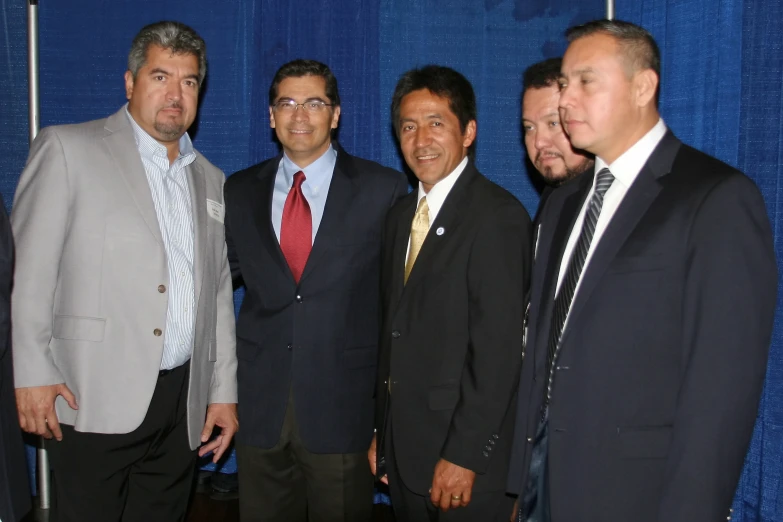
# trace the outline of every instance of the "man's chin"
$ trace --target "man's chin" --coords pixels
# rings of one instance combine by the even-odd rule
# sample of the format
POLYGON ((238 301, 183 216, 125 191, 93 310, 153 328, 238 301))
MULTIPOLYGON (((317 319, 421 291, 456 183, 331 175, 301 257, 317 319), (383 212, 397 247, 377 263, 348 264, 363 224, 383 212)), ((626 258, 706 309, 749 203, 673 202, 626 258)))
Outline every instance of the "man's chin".
POLYGON ((167 124, 156 124, 155 129, 161 138, 167 141, 171 141, 179 139, 185 132, 185 128, 184 125, 176 124, 177 125, 167 124))

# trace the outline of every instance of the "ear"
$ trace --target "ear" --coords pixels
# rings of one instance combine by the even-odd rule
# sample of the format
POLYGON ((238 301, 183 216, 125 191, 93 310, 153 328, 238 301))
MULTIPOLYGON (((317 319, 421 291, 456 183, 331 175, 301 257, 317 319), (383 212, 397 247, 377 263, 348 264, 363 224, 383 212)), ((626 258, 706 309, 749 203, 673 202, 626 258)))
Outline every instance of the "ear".
POLYGON ((126 71, 124 76, 125 82, 126 95, 126 99, 130 100, 133 94, 134 82, 133 76, 130 70, 126 71))
POLYGON ((334 108, 331 126, 332 129, 336 129, 338 126, 340 114, 340 106, 338 106, 334 108))
POLYGON ((462 144, 465 149, 469 148, 474 141, 476 136, 477 128, 477 124, 475 120, 470 120, 466 126, 465 131, 463 135, 463 140, 462 144))
POLYGON ((659 83, 659 79, 656 73, 651 69, 644 69, 636 73, 634 77, 634 91, 636 99, 636 105, 640 107, 645 107, 651 104, 655 105, 655 94, 659 83))
POLYGON ((269 107, 270 123, 270 127, 274 129, 275 127, 275 120, 274 116, 273 107, 271 106, 269 107))

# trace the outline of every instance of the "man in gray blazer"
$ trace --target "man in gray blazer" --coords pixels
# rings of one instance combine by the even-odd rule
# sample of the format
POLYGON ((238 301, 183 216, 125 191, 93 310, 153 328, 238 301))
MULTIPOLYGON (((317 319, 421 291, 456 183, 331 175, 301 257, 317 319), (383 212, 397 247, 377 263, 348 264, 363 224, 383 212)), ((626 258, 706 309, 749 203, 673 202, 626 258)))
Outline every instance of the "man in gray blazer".
POLYGON ((196 116, 199 90, 206 72, 205 43, 191 28, 175 22, 161 22, 143 28, 133 41, 125 75, 127 105, 106 119, 44 129, 34 143, 16 193, 11 220, 18 249, 12 304, 14 373, 20 424, 24 430, 47 437, 53 470, 53 520, 58 521, 172 521, 184 519, 195 466, 196 449, 218 428, 218 437, 200 448, 199 454, 213 453, 217 461, 238 429, 234 316, 223 224, 223 173, 195 151, 186 132, 196 116))

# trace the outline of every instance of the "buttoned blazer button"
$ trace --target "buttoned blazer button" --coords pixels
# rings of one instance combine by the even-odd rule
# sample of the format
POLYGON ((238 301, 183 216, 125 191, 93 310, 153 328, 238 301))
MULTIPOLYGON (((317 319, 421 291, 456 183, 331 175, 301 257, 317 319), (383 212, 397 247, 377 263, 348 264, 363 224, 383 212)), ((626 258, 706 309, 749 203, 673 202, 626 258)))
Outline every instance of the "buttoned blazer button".
POLYGON ((298 303, 302 303, 303 301, 303 299, 301 295, 296 295, 296 298, 295 298, 298 303))
POLYGON ((527 437, 527 439, 526 439, 528 443, 533 443, 533 437, 527 437))
POLYGON ((165 285, 162 285, 162 284, 157 287, 159 293, 165 293, 166 289, 165 285))
POLYGON ((157 328, 153 330, 153 334, 156 336, 161 336, 162 334, 162 330, 157 328))
POLYGON ((286 347, 288 351, 289 350, 292 350, 293 346, 291 343, 288 343, 286 347))
POLYGON ((487 451, 483 451, 482 453, 484 457, 489 457, 489 453, 487 451))
POLYGON ((398 339, 401 335, 399 331, 398 330, 394 330, 391 335, 393 339, 398 339))

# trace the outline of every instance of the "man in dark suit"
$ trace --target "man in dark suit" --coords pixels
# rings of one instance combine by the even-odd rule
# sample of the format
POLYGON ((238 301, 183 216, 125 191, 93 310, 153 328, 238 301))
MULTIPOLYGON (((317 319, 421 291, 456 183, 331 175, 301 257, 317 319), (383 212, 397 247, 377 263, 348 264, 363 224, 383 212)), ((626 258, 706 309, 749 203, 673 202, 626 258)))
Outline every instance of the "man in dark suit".
POLYGON ((242 430, 237 446, 241 517, 243 521, 368 521, 372 513, 373 481, 365 454, 372 437, 373 396, 379 327, 380 258, 382 227, 388 209, 408 190, 407 179, 399 172, 350 155, 331 139, 331 130, 338 127, 340 104, 336 78, 325 64, 309 60, 295 60, 278 69, 269 92, 270 123, 284 149, 281 155, 230 176, 225 189, 227 210, 226 223, 230 263, 235 280, 242 278, 246 291, 238 322, 239 389, 242 430))
POLYGON ((737 170, 680 142, 665 126, 656 108, 660 66, 659 50, 649 32, 630 23, 601 20, 573 28, 567 34, 570 44, 563 58, 560 103, 561 117, 574 146, 596 154, 595 175, 578 178, 553 191, 541 213, 541 231, 533 273, 527 356, 522 372, 509 490, 520 493, 519 521, 586 522, 701 522, 726 520, 754 424, 764 376, 775 305, 777 273, 771 233, 764 203, 754 183, 737 170))
POLYGON ((10 348, 10 302, 13 268, 13 243, 10 224, 4 207, 0 201, 0 520, 7 522, 17 522, 31 509, 29 482, 15 399, 13 379, 12 352, 10 348))
POLYGON ((512 503, 504 491, 512 433, 518 374, 522 358, 524 299, 529 275, 530 219, 518 199, 480 174, 467 154, 476 137, 476 104, 472 86, 460 73, 446 67, 429 66, 404 73, 397 85, 392 100, 392 118, 405 160, 419 181, 418 188, 392 209, 386 223, 382 272, 383 322, 376 394, 376 426, 379 440, 374 440, 368 455, 378 477, 388 481, 396 519, 402 522, 439 520, 488 522, 507 519, 512 503))

